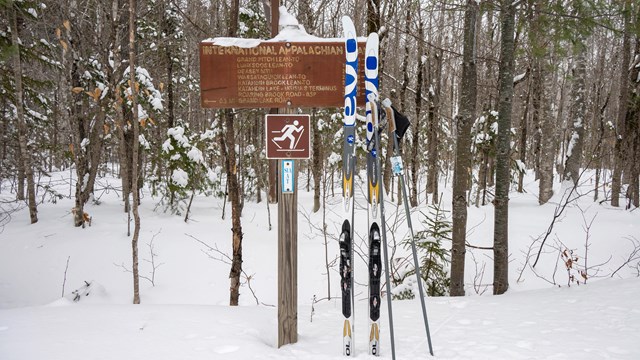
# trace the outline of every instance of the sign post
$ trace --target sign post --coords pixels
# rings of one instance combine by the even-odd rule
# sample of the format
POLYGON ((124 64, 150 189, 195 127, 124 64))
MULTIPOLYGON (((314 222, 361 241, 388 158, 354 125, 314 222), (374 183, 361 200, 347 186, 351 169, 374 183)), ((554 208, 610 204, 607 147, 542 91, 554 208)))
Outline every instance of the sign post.
POLYGON ((270 114, 265 116, 265 130, 267 155, 267 159, 279 159, 279 163, 278 220, 278 347, 297 342, 297 199, 297 191, 296 187, 298 171, 294 159, 308 159, 310 155, 310 115, 270 114))
MULTIPOLYGON (((279 108, 289 112, 295 107, 340 107, 344 105, 345 62, 344 43, 338 39, 334 41, 304 42, 282 42, 264 41, 241 47, 228 43, 223 39, 200 42, 200 72, 201 106, 205 108, 279 108)), ((310 136, 311 127, 309 115, 268 114, 266 120, 267 159, 278 159, 277 169, 280 173, 277 181, 279 188, 277 192, 278 204, 278 347, 297 342, 297 177, 298 171, 294 159, 308 159, 310 155, 310 136)), ((361 74, 358 85, 359 102, 364 104, 364 74, 361 74)), ((360 63, 364 63, 365 43, 358 43, 360 63)))

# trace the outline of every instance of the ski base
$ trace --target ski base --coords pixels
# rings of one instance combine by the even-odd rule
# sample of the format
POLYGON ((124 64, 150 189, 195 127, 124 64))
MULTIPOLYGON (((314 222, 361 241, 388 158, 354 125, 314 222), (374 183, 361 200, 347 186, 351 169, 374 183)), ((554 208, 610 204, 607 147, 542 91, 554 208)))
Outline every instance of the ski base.
POLYGON ((381 239, 379 226, 374 222, 371 226, 369 233, 369 311, 370 327, 369 354, 379 356, 379 337, 380 299, 380 282, 382 265, 380 252, 381 248, 381 239))
POLYGON ((342 313, 345 318, 343 328, 343 354, 347 356, 351 356, 353 347, 352 324, 353 315, 352 310, 352 270, 351 266, 352 262, 351 255, 351 227, 349 221, 345 220, 343 223, 339 242, 340 248, 340 268, 341 282, 342 308, 342 313))

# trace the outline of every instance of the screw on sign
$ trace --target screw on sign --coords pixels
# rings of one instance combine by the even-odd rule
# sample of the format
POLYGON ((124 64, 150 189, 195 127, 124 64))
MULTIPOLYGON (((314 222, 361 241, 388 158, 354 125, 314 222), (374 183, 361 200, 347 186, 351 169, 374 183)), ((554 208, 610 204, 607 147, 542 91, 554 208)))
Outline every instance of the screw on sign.
POLYGON ((266 124, 265 128, 266 132, 267 158, 272 159, 308 159, 310 156, 310 119, 309 115, 270 114, 266 116, 266 124))

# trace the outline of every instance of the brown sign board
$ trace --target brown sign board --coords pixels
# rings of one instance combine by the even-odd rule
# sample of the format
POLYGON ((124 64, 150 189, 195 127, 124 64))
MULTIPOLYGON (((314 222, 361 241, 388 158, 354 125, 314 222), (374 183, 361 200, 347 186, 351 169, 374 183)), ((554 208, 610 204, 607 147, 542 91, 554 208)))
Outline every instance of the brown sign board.
POLYGON ((267 114, 265 118, 266 152, 267 159, 310 159, 310 115, 274 114, 267 114))
MULTIPOLYGON (((201 107, 206 108, 271 108, 298 107, 344 107, 345 50, 343 42, 262 42, 257 46, 248 48, 216 45, 211 41, 200 42, 200 73, 201 107)), ((365 43, 359 43, 359 59, 358 104, 364 106, 364 63, 365 43)))

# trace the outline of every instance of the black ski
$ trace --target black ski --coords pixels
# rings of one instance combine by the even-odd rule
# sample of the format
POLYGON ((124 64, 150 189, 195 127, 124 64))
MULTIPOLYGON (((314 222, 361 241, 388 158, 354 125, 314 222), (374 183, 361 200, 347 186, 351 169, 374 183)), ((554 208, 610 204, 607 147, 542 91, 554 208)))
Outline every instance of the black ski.
POLYGON ((343 355, 350 356, 352 352, 352 319, 351 296, 352 267, 351 247, 352 249, 351 234, 351 229, 349 221, 345 220, 342 226, 342 230, 339 241, 340 251, 340 266, 342 305, 342 313, 345 319, 343 326, 343 355))
POLYGON ((380 307, 380 283, 382 267, 381 256, 380 252, 381 248, 381 239, 379 226, 375 222, 371 226, 369 234, 369 242, 370 246, 369 251, 369 316, 371 323, 369 349, 371 355, 379 356, 379 329, 380 307))

